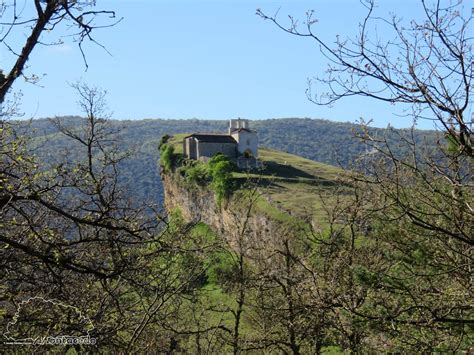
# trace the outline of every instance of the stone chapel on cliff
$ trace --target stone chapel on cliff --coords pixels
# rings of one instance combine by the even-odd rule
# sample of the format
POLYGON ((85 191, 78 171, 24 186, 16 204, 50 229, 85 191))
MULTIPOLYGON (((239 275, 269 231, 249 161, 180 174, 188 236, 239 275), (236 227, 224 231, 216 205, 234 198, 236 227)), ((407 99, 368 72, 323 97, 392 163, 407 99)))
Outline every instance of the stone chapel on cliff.
POLYGON ((184 156, 189 159, 202 160, 206 161, 218 153, 226 154, 229 158, 235 159, 239 168, 248 167, 258 167, 258 136, 256 131, 250 130, 248 119, 230 119, 228 134, 202 133, 195 133, 184 138, 183 145, 184 156))

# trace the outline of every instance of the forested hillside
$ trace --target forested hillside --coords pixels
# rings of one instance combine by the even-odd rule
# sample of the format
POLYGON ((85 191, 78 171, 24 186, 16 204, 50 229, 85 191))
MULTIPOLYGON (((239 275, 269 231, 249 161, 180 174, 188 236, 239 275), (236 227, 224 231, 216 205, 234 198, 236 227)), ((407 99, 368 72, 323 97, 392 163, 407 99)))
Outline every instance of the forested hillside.
POLYGON ((474 134, 472 127, 474 68, 474 13, 466 1, 419 1, 408 9, 373 0, 360 3, 363 13, 330 4, 327 15, 317 9, 296 15, 258 7, 254 12, 263 22, 315 47, 316 52, 278 40, 274 31, 260 31, 245 13, 201 2, 155 7, 159 2, 106 2, 67 0, 3 1, 0 9, 3 52, 0 85, 0 353, 186 353, 197 354, 474 353, 474 168, 474 134), (111 109, 128 118, 159 114, 177 117, 236 117, 236 112, 251 117, 313 114, 315 105, 301 111, 300 85, 292 87, 289 82, 309 76, 306 98, 316 105, 331 107, 331 117, 370 117, 394 124, 398 113, 408 122, 432 124, 437 132, 387 129, 315 119, 286 118, 253 121, 250 127, 260 133, 260 171, 240 171, 229 156, 214 153, 207 162, 182 156, 182 139, 191 132, 226 132, 227 121, 143 119, 111 120, 111 109), (35 111, 40 118, 68 111, 75 100, 80 117, 58 117, 28 121, 16 119, 35 111), (97 45, 114 56, 114 61, 96 51, 89 45, 97 45), (38 91, 23 90, 22 82, 45 87, 38 91), (91 70, 79 81, 73 80, 91 63, 91 70), (107 90, 113 88, 115 101, 107 101, 107 90), (64 90, 67 81, 74 92, 74 98, 64 90), (335 33, 315 16, 333 24, 335 33))
MULTIPOLYGON (((259 146, 271 148, 301 156, 312 160, 346 168, 360 155, 367 153, 366 148, 355 136, 361 128, 355 124, 316 119, 285 118, 251 121, 251 127, 259 132, 259 146)), ((116 142, 120 149, 133 151, 133 156, 121 163, 126 165, 126 169, 122 169, 123 178, 135 198, 139 200, 150 200, 162 204, 163 195, 157 162, 159 156, 158 143, 163 135, 190 132, 226 132, 228 120, 202 120, 192 119, 184 120, 144 119, 142 120, 121 120, 111 121, 112 125, 118 130, 116 142)), ((69 159, 74 159, 74 152, 65 136, 58 133, 49 119, 39 119, 32 121, 28 129, 33 138, 33 145, 37 148, 36 154, 47 161, 63 161, 67 147, 69 159)), ((430 146, 438 139, 434 131, 417 131, 371 128, 371 134, 376 137, 387 136, 391 142, 401 141, 402 137, 413 133, 417 142, 430 146)), ((64 117, 60 119, 70 126, 74 126, 80 123, 80 117, 64 117)), ((402 148, 393 143, 391 147, 397 147, 401 154, 402 148)))

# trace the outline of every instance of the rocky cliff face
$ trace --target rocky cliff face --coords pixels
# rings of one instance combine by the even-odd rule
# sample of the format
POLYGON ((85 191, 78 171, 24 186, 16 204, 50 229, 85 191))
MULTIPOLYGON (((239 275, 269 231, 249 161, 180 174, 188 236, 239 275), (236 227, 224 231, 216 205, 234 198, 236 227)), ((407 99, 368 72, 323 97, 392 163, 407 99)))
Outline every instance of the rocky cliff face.
POLYGON ((252 240, 254 245, 268 242, 274 237, 275 232, 283 228, 282 223, 269 217, 264 214, 257 211, 248 198, 242 197, 243 194, 232 197, 220 206, 217 205, 213 192, 205 187, 187 187, 181 177, 175 173, 162 173, 165 201, 165 207, 169 212, 177 208, 181 211, 184 218, 188 221, 204 222, 208 225, 215 231, 226 238, 231 244, 235 244, 239 237, 252 240))

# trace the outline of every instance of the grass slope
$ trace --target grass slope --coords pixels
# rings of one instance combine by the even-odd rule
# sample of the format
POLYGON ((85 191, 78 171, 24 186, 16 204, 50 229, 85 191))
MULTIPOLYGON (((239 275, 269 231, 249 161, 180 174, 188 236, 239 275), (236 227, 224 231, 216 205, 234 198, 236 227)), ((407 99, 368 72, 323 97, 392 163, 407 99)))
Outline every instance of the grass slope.
MULTIPOLYGON (((326 214, 322 203, 331 204, 332 200, 331 196, 336 184, 337 175, 343 171, 339 168, 326 164, 317 162, 291 154, 268 148, 259 148, 259 158, 263 163, 264 169, 258 171, 240 172, 234 172, 233 177, 242 185, 248 178, 256 182, 264 194, 257 204, 257 208, 262 212, 273 218, 283 222, 294 222, 303 218, 310 217, 324 223, 326 214)), ((182 140, 188 134, 176 134, 170 139, 169 143, 173 144, 176 153, 182 153, 182 140)))
MULTIPOLYGON (((121 162, 120 167, 121 182, 128 192, 128 196, 139 202, 147 201, 163 206, 163 190, 157 164, 159 157, 158 144, 164 134, 176 134, 176 139, 184 137, 184 132, 225 132, 228 126, 228 120, 217 121, 192 119, 184 120, 144 119, 142 120, 109 120, 112 129, 121 131, 116 135, 118 147, 122 151, 130 151, 134 152, 130 159, 121 162)), ((360 154, 366 153, 366 147, 358 140, 354 138, 354 131, 360 131, 360 127, 354 124, 315 119, 283 118, 251 121, 251 127, 258 132, 260 145, 276 149, 280 153, 285 152, 316 161, 348 168, 360 154)), ((16 122, 19 133, 33 138, 32 145, 40 166, 48 165, 54 163, 60 164, 66 161, 80 161, 85 159, 84 152, 63 135, 58 133, 56 128, 48 119, 38 119, 31 122, 23 121, 16 122)), ((387 136, 392 143, 392 149, 397 156, 404 152, 397 146, 401 136, 412 136, 412 131, 374 128, 369 130, 373 137, 387 136)), ((436 132, 415 130, 413 134, 417 144, 430 147, 443 137, 438 137, 436 132)), ((293 186, 295 194, 292 199, 299 199, 300 203, 296 204, 299 210, 312 204, 313 198, 309 196, 306 187, 299 191, 293 186)), ((80 126, 84 120, 78 117, 61 117, 68 127, 80 126)), ((278 201, 282 201, 283 208, 287 199, 276 196, 278 201)), ((182 145, 176 147, 176 153, 182 152, 182 145)), ((303 167, 307 164, 300 160, 295 162, 303 167)), ((292 160, 281 155, 283 162, 292 160)), ((299 175, 300 180, 304 181, 304 176, 299 175)), ((315 170, 318 175, 324 172, 315 170)), ((287 175, 286 182, 290 181, 287 175)))
POLYGON ((261 185, 266 187, 266 201, 275 208, 292 216, 299 217, 311 217, 318 220, 323 220, 325 217, 321 196, 325 196, 324 203, 330 203, 332 193, 336 185, 336 176, 342 172, 342 170, 333 166, 309 160, 295 155, 266 148, 259 149, 260 158, 265 166, 265 169, 261 172, 260 181, 261 185))

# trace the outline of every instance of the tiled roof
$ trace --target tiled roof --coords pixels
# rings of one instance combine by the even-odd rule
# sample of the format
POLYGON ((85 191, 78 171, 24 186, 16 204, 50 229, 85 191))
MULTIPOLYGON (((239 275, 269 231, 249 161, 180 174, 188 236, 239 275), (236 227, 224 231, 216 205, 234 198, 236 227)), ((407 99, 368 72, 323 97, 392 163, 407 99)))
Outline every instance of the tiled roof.
POLYGON ((236 129, 231 132, 231 133, 238 132, 243 132, 241 131, 249 132, 253 132, 249 129, 245 128, 238 128, 240 129, 236 129))
POLYGON ((237 143, 233 137, 229 135, 221 134, 194 134, 190 135, 185 138, 192 137, 196 139, 196 140, 200 142, 211 143, 232 143, 237 144, 237 143))

